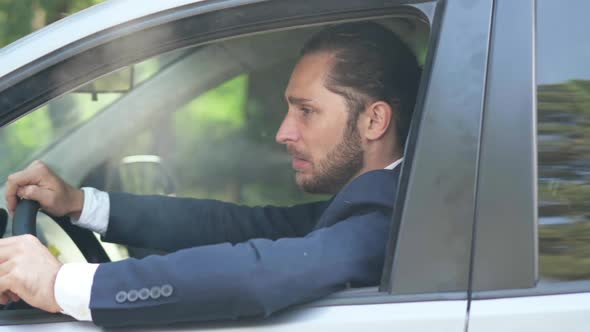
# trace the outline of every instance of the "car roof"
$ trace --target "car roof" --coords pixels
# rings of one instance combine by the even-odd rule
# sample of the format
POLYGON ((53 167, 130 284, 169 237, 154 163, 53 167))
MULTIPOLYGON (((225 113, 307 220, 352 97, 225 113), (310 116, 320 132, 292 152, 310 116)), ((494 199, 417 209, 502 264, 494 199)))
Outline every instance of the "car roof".
POLYGON ((23 66, 65 46, 89 36, 116 26, 144 17, 171 9, 198 2, 207 2, 207 0, 176 0, 156 1, 134 0, 111 0, 96 5, 60 20, 20 39, 9 45, 0 49, 0 78, 23 66))

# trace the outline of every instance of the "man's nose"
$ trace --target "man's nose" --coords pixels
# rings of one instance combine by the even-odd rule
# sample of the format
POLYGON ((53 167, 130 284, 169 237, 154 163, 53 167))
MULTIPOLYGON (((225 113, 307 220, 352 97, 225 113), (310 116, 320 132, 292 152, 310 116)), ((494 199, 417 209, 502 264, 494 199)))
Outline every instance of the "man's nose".
POLYGON ((289 111, 282 122, 280 127, 277 132, 275 139, 277 143, 282 144, 286 144, 290 142, 296 142, 299 138, 299 132, 295 122, 293 118, 294 117, 290 115, 289 111))

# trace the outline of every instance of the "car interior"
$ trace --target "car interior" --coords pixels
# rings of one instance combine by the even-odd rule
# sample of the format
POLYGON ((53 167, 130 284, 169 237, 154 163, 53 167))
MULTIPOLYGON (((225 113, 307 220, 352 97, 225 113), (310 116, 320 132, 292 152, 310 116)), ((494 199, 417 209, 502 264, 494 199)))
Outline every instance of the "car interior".
MULTIPOLYGON (((52 134, 24 148, 27 152, 10 161, 11 168, 2 177, 24 167, 34 159, 41 159, 71 184, 81 187, 89 186, 108 191, 122 191, 140 194, 157 194, 219 199, 246 205, 274 204, 283 205, 326 199, 322 196, 304 194, 298 190, 294 183, 288 157, 283 147, 275 143, 274 136, 286 109, 283 92, 302 45, 314 33, 324 27, 315 25, 290 30, 272 31, 208 43, 156 56, 106 75, 50 102, 0 130, 9 136, 11 127, 21 125, 34 116, 36 129, 42 119, 65 123, 60 127, 55 125, 52 134)), ((88 259, 79 247, 101 245, 111 261, 162 253, 142 248, 133 248, 101 242, 98 235, 82 240, 74 235, 68 221, 56 222, 40 212, 37 217, 37 235, 62 262, 84 262, 88 259)), ((421 18, 407 16, 395 16, 375 20, 396 32, 414 51, 420 64, 424 63, 429 27, 421 18)), ((11 224, 0 214, 0 226, 7 227, 5 234, 11 234, 11 224)))

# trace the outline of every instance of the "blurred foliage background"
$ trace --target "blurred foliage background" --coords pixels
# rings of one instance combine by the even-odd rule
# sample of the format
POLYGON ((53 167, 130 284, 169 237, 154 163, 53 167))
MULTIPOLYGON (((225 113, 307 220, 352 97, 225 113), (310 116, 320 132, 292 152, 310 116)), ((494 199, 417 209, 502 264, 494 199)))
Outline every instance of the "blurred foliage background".
POLYGON ((583 0, 568 1, 568 8, 552 0, 538 0, 536 7, 536 67, 537 91, 538 195, 539 270, 541 280, 549 281, 590 280, 590 70, 589 44, 587 34, 590 24, 585 18, 590 6, 590 2, 583 0))
POLYGON ((66 16, 101 2, 104 0, 0 0, 0 47, 5 46, 14 41, 30 33, 56 21, 66 16))
POLYGON ((590 280, 590 80, 572 80, 562 83, 539 85, 538 91, 539 206, 540 270, 542 276, 551 279, 576 280, 581 279, 590 280))
MULTIPOLYGON (((38 112, 29 117, 23 118, 10 127, 0 131, 0 151, 3 161, 0 165, 0 180, 8 174, 23 166, 22 162, 39 149, 43 141, 49 141, 54 136, 54 131, 63 131, 59 124, 63 122, 65 116, 73 116, 82 119, 92 113, 92 109, 82 114, 65 113, 57 110, 61 106, 56 103, 53 107, 47 106, 44 111, 38 112)), ((29 34, 69 15, 101 2, 103 0, 0 0, 0 47, 3 47, 29 34)), ((71 100, 65 100, 66 105, 71 104, 71 100)))

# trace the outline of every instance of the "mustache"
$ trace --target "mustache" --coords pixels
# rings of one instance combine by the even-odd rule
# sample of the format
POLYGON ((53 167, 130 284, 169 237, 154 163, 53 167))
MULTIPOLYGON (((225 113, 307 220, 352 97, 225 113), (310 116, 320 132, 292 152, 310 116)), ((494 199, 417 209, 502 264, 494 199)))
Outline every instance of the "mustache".
POLYGON ((291 146, 287 146, 287 152, 293 157, 298 159, 307 160, 307 159, 306 155, 302 152, 296 149, 295 147, 291 146))

